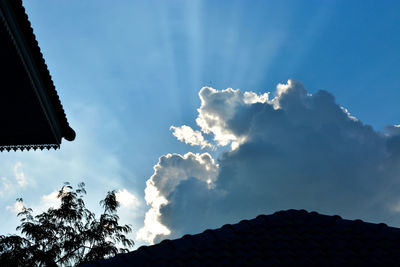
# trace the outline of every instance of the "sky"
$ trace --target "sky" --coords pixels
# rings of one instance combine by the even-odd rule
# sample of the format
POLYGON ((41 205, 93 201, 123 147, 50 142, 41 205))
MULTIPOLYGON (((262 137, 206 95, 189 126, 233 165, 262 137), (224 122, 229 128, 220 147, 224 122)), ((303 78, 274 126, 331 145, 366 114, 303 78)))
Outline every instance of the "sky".
POLYGON ((121 221, 132 225, 135 247, 202 231, 284 209, 295 208, 375 222, 400 227, 400 52, 400 3, 396 1, 266 1, 210 1, 184 0, 116 1, 94 0, 76 1, 31 0, 23 2, 71 126, 78 133, 74 142, 63 141, 59 150, 0 153, 0 234, 14 233, 17 225, 15 198, 23 197, 25 205, 39 212, 57 205, 56 192, 68 180, 73 186, 85 181, 88 193, 86 199, 89 209, 100 213, 98 202, 111 190, 117 189, 121 221))

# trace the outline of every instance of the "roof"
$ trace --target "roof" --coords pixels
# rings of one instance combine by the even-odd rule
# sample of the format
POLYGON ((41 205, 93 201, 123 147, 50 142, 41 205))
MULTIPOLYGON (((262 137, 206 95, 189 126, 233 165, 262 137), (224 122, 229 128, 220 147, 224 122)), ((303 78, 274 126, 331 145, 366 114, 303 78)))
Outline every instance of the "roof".
POLYGON ((351 265, 358 266, 398 266, 400 262, 400 229, 381 224, 368 223, 360 220, 346 220, 338 216, 329 216, 303 210, 289 210, 277 212, 271 215, 261 215, 251 220, 245 220, 233 225, 228 224, 219 229, 207 230, 202 233, 193 235, 186 235, 181 238, 173 240, 165 240, 158 244, 150 246, 142 246, 138 250, 124 254, 119 254, 112 258, 93 262, 83 266, 161 266, 184 266, 257 265, 280 266, 302 265, 335 266, 351 265))
POLYGON ((0 151, 7 150, 46 148, 58 148, 62 138, 71 141, 75 139, 75 132, 69 125, 63 108, 46 64, 35 37, 21 0, 0 0, 0 101, 0 123, 2 131, 0 133, 0 151))

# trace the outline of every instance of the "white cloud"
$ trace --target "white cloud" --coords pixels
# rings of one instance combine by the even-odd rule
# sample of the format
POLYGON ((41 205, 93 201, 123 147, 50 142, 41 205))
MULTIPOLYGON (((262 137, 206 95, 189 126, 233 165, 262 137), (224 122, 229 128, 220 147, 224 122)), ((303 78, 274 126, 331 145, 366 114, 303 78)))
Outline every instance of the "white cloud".
POLYGON ((41 196, 41 207, 38 209, 44 211, 50 208, 56 208, 60 207, 61 203, 60 199, 57 197, 59 192, 58 191, 54 191, 49 194, 41 196))
POLYGON ((340 107, 343 112, 348 116, 348 118, 354 121, 358 121, 358 119, 350 114, 350 113, 346 108, 342 107, 340 107))
POLYGON ((199 131, 194 131, 191 127, 184 125, 179 127, 171 126, 170 128, 173 132, 173 134, 179 141, 184 142, 192 146, 201 146, 202 149, 207 148, 213 148, 213 144, 212 146, 207 140, 205 140, 201 132, 199 131))
POLYGON ((347 109, 337 104, 333 95, 322 90, 310 95, 301 83, 289 80, 287 84, 278 84, 273 100, 269 98, 269 93, 259 94, 230 89, 218 90, 207 87, 202 88, 199 94, 201 102, 196 121, 203 133, 212 135, 219 146, 231 145, 232 150, 219 154, 217 166, 212 159, 213 173, 198 164, 192 164, 199 161, 193 154, 189 157, 173 154, 161 157, 152 177, 147 181, 146 202, 151 206, 146 217, 145 227, 141 229, 142 239, 150 242, 157 241, 165 235, 174 238, 185 233, 194 233, 214 227, 282 209, 295 208, 313 210, 329 214, 338 214, 347 218, 360 218, 366 220, 400 225, 400 217, 396 215, 400 209, 398 204, 400 168, 400 133, 398 125, 388 127, 384 133, 378 132, 351 115, 347 109), (213 178, 209 187, 205 175, 211 173, 213 178))
POLYGON ((19 169, 22 167, 22 163, 21 162, 17 162, 14 166, 14 174, 16 178, 16 180, 19 186, 24 187, 27 185, 27 180, 26 180, 24 172, 21 170, 19 169))
POLYGON ((259 95, 253 92, 244 92, 244 103, 246 104, 263 103, 270 103, 269 98, 270 93, 269 92, 259 95))
POLYGON ((239 89, 235 89, 229 88, 221 91, 208 87, 204 87, 199 91, 199 96, 201 100, 201 105, 198 111, 199 115, 196 119, 196 122, 204 133, 214 135, 214 140, 221 146, 226 146, 232 142, 236 142, 234 147, 237 147, 241 140, 246 139, 246 132, 237 132, 232 126, 233 119, 238 110, 253 103, 262 103, 268 100, 268 93, 259 96, 252 92, 248 92, 245 96, 239 89))
POLYGON ((157 236, 162 235, 169 235, 170 231, 166 226, 162 224, 160 220, 161 212, 161 208, 169 203, 168 198, 178 185, 189 178, 195 178, 208 185, 211 190, 218 174, 218 166, 214 161, 210 154, 206 153, 200 154, 195 154, 190 152, 182 156, 178 154, 168 154, 159 158, 159 162, 154 167, 154 173, 146 183, 145 198, 147 204, 151 207, 146 213, 143 227, 137 232, 137 240, 143 240, 152 244, 157 236))
POLYGON ((139 208, 140 203, 136 196, 131 193, 126 189, 121 189, 116 192, 116 199, 120 204, 123 208, 134 209, 136 209, 138 206, 139 208))
POLYGON ((155 186, 153 181, 149 179, 146 183, 145 196, 146 201, 147 205, 150 205, 150 209, 146 212, 144 222, 144 226, 138 230, 136 235, 136 239, 144 241, 150 244, 154 244, 154 239, 158 236, 168 236, 171 232, 167 227, 160 222, 161 213, 160 211, 161 207, 168 204, 168 202, 166 198, 160 194, 158 190, 155 186))

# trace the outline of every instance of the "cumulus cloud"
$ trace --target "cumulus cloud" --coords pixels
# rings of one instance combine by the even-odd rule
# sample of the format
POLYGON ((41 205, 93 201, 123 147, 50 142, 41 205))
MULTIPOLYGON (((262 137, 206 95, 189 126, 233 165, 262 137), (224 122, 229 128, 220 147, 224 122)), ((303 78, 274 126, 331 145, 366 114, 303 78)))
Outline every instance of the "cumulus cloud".
POLYGON ((139 207, 140 203, 136 196, 131 193, 126 189, 121 189, 116 192, 116 199, 120 204, 123 208, 132 209, 139 207))
POLYGON ((187 233, 194 233, 210 228, 282 209, 296 208, 314 210, 328 214, 338 214, 347 218, 358 218, 400 226, 400 129, 398 125, 388 126, 384 132, 378 132, 350 114, 347 109, 337 104, 333 95, 324 89, 310 94, 301 83, 290 80, 285 84, 279 84, 271 99, 269 93, 259 94, 232 89, 218 90, 208 87, 202 88, 199 94, 201 101, 196 122, 203 133, 212 135, 219 146, 232 146, 229 150, 218 155, 218 166, 209 155, 203 156, 209 164, 201 164, 201 155, 188 153, 184 156, 173 154, 161 157, 154 169, 154 175, 147 181, 146 202, 150 207, 140 237, 151 242, 160 240, 167 235, 171 238, 187 233), (151 230, 151 223, 158 223, 159 230, 151 230), (209 178, 213 186, 206 186, 209 178))
POLYGON ((232 142, 238 142, 239 138, 245 133, 235 131, 230 127, 230 123, 234 117, 237 109, 246 105, 244 101, 243 94, 238 90, 230 88, 220 91, 214 89, 209 87, 204 87, 200 90, 199 94, 201 101, 201 105, 198 111, 199 114, 195 122, 201 127, 202 132, 214 135, 214 140, 221 146, 225 146, 232 142))
POLYGON ((160 209, 164 206, 169 204, 167 199, 179 184, 188 179, 194 178, 206 184, 209 188, 213 188, 218 172, 218 166, 214 161, 210 154, 206 153, 200 154, 190 152, 184 155, 176 154, 170 154, 160 157, 157 165, 154 166, 154 172, 150 179, 146 182, 145 197, 146 202, 150 207, 145 216, 144 227, 139 230, 137 234, 137 239, 153 243, 154 239, 159 235, 169 235, 170 231, 166 226, 161 223, 160 218, 161 214, 160 209))
POLYGON ((201 146, 202 149, 207 148, 213 148, 213 145, 211 144, 206 140, 205 139, 200 131, 194 131, 191 127, 184 125, 179 127, 172 126, 171 125, 170 130, 174 131, 172 133, 179 141, 184 142, 192 146, 201 146))
MULTIPOLYGON (((253 92, 246 92, 242 93, 239 89, 233 90, 235 89, 229 88, 221 91, 208 87, 204 87, 199 91, 199 96, 201 100, 201 105, 198 111, 199 114, 195 121, 204 133, 213 135, 215 140, 219 146, 224 146, 231 144, 232 150, 236 149, 247 140, 247 134, 251 121, 251 114, 245 111, 250 107, 256 104, 270 104, 279 107, 279 103, 274 99, 269 101, 269 92, 259 95, 253 92), (239 115, 239 120, 236 119, 239 115)), ((284 90, 282 85, 279 86, 283 88, 279 92, 279 93, 284 90)))

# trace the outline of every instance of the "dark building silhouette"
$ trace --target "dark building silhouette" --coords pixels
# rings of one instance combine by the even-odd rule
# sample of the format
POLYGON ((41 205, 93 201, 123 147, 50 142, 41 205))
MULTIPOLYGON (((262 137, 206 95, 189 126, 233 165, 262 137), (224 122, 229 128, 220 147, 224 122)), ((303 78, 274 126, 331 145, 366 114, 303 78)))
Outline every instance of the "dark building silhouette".
POLYGON ((0 151, 7 150, 47 148, 59 148, 62 138, 71 141, 75 139, 75 132, 69 125, 62 106, 32 29, 21 0, 0 0, 0 151))
POLYGON ((261 215, 251 220, 245 220, 233 225, 225 225, 221 228, 214 230, 207 230, 202 233, 193 235, 186 235, 181 238, 173 240, 165 240, 158 244, 150 246, 142 246, 138 250, 124 254, 120 254, 112 258, 104 260, 99 260, 83 266, 210 266, 337 266, 400 266, 400 229, 381 224, 368 223, 360 220, 349 220, 343 219, 339 216, 328 216, 302 210, 289 210, 277 212, 271 215, 261 215))

